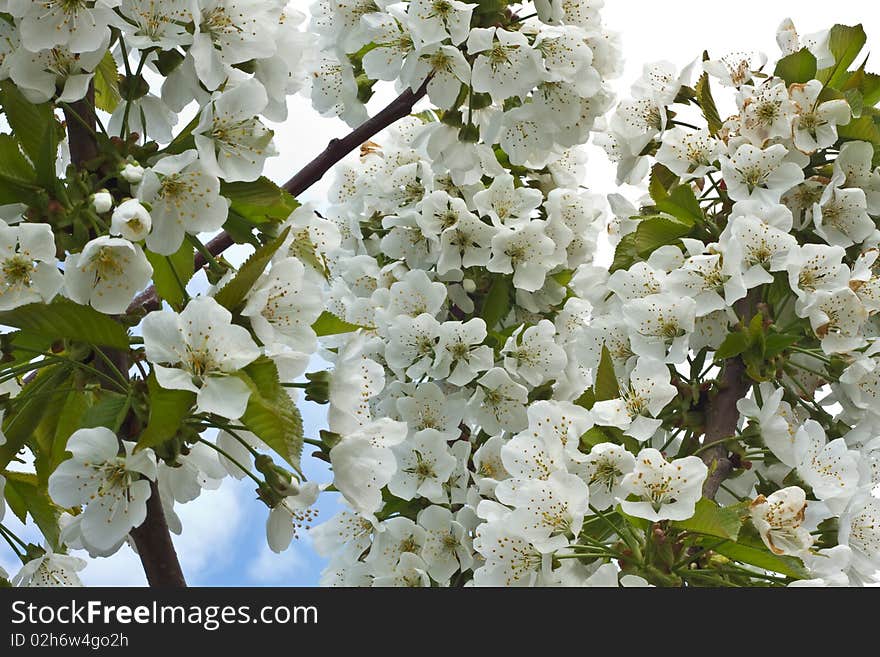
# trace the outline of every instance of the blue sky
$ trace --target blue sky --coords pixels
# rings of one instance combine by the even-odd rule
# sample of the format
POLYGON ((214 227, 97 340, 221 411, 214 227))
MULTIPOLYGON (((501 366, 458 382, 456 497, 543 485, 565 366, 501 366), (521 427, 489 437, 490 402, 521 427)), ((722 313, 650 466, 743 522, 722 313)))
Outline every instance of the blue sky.
MULTIPOLYGON (((317 586, 325 561, 315 553, 307 535, 293 541, 289 549, 281 554, 272 553, 266 545, 265 526, 268 508, 255 497, 253 481, 247 478, 239 482, 228 477, 217 491, 206 491, 194 502, 176 508, 183 522, 183 535, 173 537, 188 583, 193 586, 317 586)), ((94 586, 119 586, 142 585, 146 583, 137 555, 125 545, 119 552, 110 558, 92 560, 80 576, 84 584, 94 586)), ((306 436, 317 436, 319 428, 325 427, 325 408, 309 402, 301 402, 306 436)), ((325 462, 309 457, 308 445, 303 458, 304 471, 309 480, 329 483, 331 476, 325 462)), ((40 542, 39 534, 32 525, 23 526, 8 509, 3 523, 26 541, 40 542)), ((339 494, 326 493, 318 500, 318 523, 328 520, 339 506, 339 494)), ((13 575, 20 565, 5 544, 0 544, 0 565, 13 575)))
MULTIPOLYGON (((839 0, 832 6, 823 0, 779 0, 769 4, 764 0, 743 0, 726 10, 721 21, 715 12, 698 11, 703 5, 692 0, 669 0, 664 3, 639 3, 640 20, 632 21, 632 2, 608 2, 602 16, 611 28, 622 32, 627 65, 617 90, 622 93, 638 75, 643 64, 662 56, 682 67, 708 47, 715 56, 739 49, 759 49, 775 54, 775 28, 782 19, 790 15, 803 33, 825 28, 837 22, 853 24, 861 21, 874 39, 880 31, 880 7, 868 6, 861 0, 839 0), (657 34, 678 34, 686 37, 657 40, 657 34)), ((236 481, 228 478, 218 491, 205 491, 199 499, 177 509, 184 523, 184 534, 174 539, 190 585, 283 586, 317 585, 324 560, 316 555, 307 537, 294 542, 286 552, 276 556, 266 546, 265 533, 266 507, 255 498, 252 480, 236 481)), ((290 116, 286 123, 274 126, 278 150, 285 155, 268 161, 266 174, 281 184, 325 147, 330 138, 342 136, 348 130, 339 120, 319 118, 303 98, 292 98, 289 104, 290 116)), ((111 558, 92 561, 81 577, 87 585, 141 585, 145 582, 138 558, 127 546, 111 558)), ((615 191, 613 173, 598 150, 591 148, 586 185, 600 194, 615 191)), ((306 402, 301 403, 306 436, 317 437, 319 428, 325 428, 325 408, 306 402)), ((331 478, 325 462, 310 457, 307 449, 302 462, 308 479, 328 483, 331 478)), ((340 505, 338 494, 325 494, 320 497, 318 523, 329 519, 340 505)), ((330 176, 305 193, 301 200, 314 202, 319 208, 324 205, 330 176)), ((8 510, 3 522, 26 540, 38 541, 38 534, 30 528, 23 528, 8 510)), ((12 574, 19 568, 9 549, 0 543, 0 565, 12 574)), ((370 105, 379 106, 394 94, 385 90, 370 105)), ((638 196, 637 190, 625 190, 628 196, 638 196)))

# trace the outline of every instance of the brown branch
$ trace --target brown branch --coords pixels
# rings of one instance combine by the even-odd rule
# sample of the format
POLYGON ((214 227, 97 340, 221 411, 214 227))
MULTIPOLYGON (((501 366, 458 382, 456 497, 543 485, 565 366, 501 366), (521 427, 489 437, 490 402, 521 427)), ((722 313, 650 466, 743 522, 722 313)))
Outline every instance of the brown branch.
POLYGON ((187 587, 186 582, 173 545, 163 509, 157 484, 151 481, 151 494, 147 502, 147 515, 145 521, 130 533, 134 541, 150 587, 187 587))
MULTIPOLYGON (((381 111, 366 121, 343 138, 332 139, 325 150, 306 165, 295 175, 282 185, 282 189, 294 196, 299 196, 324 177, 326 173, 349 153, 383 130, 411 113, 414 105, 427 93, 429 78, 415 91, 407 89, 381 111)), ((208 252, 215 256, 220 254, 233 245, 234 241, 228 233, 223 231, 206 245, 208 252)), ((195 259, 196 270, 206 265, 207 261, 203 253, 197 253, 195 259)))
POLYGON ((78 165, 97 157, 99 153, 95 138, 94 129, 96 125, 96 116, 94 106, 95 99, 94 84, 90 83, 85 97, 63 108, 68 137, 68 143, 72 163, 78 165), (92 130, 87 129, 83 123, 92 126, 92 130))
POLYGON ((430 77, 415 92, 408 88, 386 107, 343 138, 331 140, 326 149, 281 187, 294 196, 300 195, 318 181, 337 163, 350 152, 384 129, 410 114, 415 103, 425 95, 430 77))
MULTIPOLYGON (((407 89, 381 111, 344 137, 331 140, 326 149, 284 184, 281 188, 294 196, 299 196, 317 182, 334 166, 349 153, 384 129, 411 113, 414 105, 427 94, 428 79, 415 91, 407 89)), ((161 304, 153 285, 135 298, 126 310, 128 314, 160 309, 161 304)), ((205 245, 208 252, 214 256, 219 255, 236 243, 228 232, 222 231, 205 245)), ((197 272, 208 263, 203 253, 196 253, 194 261, 194 268, 197 272)))
MULTIPOLYGON (((155 482, 151 482, 151 495, 147 502, 147 513, 145 521, 130 533, 137 547, 140 559, 150 586, 180 587, 187 586, 172 542, 159 495, 158 487, 155 482)), ((94 101, 94 87, 91 83, 84 99, 64 108, 65 117, 71 160, 77 167, 99 156, 99 150, 94 130, 97 122, 94 101)), ((124 350, 107 350, 106 354, 120 372, 127 375, 130 365, 129 353, 124 350)), ((100 370, 106 369, 104 362, 96 362, 95 366, 100 370)))
MULTIPOLYGON (((706 420, 703 445, 708 446, 700 455, 709 468, 709 473, 703 487, 703 496, 713 500, 722 483, 729 477, 733 470, 733 465, 725 441, 735 435, 740 415, 736 403, 746 396, 752 385, 752 380, 747 376, 745 364, 739 356, 724 361, 721 376, 717 382, 717 389, 710 399, 706 412, 706 420)), ((748 296, 736 304, 736 308, 743 324, 748 325, 755 313, 758 300, 757 288, 750 291, 748 296)))
POLYGON ((718 390, 710 402, 706 414, 705 445, 714 445, 703 451, 701 457, 709 468, 709 474, 703 486, 703 496, 713 500, 722 482, 732 473, 733 465, 729 457, 729 451, 723 442, 735 434, 739 417, 739 412, 736 406, 738 401, 746 395, 751 386, 743 361, 739 357, 725 361, 721 378, 718 382, 718 390))

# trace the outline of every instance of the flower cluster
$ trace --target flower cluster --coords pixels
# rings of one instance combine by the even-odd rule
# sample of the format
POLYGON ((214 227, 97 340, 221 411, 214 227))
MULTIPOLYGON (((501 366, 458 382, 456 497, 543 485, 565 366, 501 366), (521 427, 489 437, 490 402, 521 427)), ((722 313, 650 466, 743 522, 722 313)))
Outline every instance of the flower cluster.
MULTIPOLYGON (((616 367, 637 372, 646 357, 665 357, 675 384, 679 406, 707 414, 702 423, 711 425, 712 379, 737 388, 739 419, 725 429, 733 439, 721 453, 737 462, 717 500, 752 500, 748 511, 754 528, 774 555, 801 557, 813 583, 856 584, 874 581, 879 564, 875 467, 878 427, 873 401, 877 350, 878 206, 880 140, 873 139, 877 86, 858 83, 864 71, 846 71, 866 39, 860 27, 844 27, 800 37, 788 20, 779 27, 778 39, 784 55, 771 69, 761 54, 736 54, 704 61, 698 81, 691 67, 680 73, 667 63, 651 65, 613 115, 602 144, 618 164, 618 180, 636 183, 650 174, 650 195, 637 210, 617 197, 616 256, 607 284, 614 294, 592 309, 620 328, 625 347, 616 367), (724 119, 716 109, 726 101, 737 113, 724 119), (713 98, 711 85, 724 89, 730 98, 713 98), (724 371, 745 379, 745 383, 730 382, 724 371), (652 253, 644 251, 641 240, 652 240, 652 253), (660 340, 668 347, 650 354, 660 340), (841 42, 854 50, 843 53, 841 42)), ((692 434, 705 428, 685 421, 683 440, 672 439, 666 449, 693 451, 692 434)), ((653 386, 655 396, 670 379, 665 375, 653 386)))
POLYGON ((281 0, 0 0, 0 102, 11 131, 0 136, 0 324, 9 328, 0 341, 0 535, 24 563, 13 585, 77 585, 85 563, 67 550, 107 557, 131 542, 153 583, 180 584, 175 555, 155 555, 151 534, 183 531, 176 509, 230 478, 252 480, 267 511, 266 543, 279 553, 306 527, 327 563, 324 584, 388 586, 606 586, 857 585, 873 582, 880 567, 880 446, 878 317, 880 313, 880 81, 855 62, 867 39, 860 25, 800 36, 788 20, 778 30, 781 58, 771 65, 760 53, 709 57, 680 71, 666 61, 648 66, 615 111, 609 83, 621 70, 617 39, 601 23, 601 0, 317 0, 307 18, 281 0), (281 188, 261 174, 276 150, 268 122, 287 119, 287 97, 302 91, 320 114, 346 120, 359 138, 340 139, 281 188), (647 196, 601 198, 585 188, 585 144, 593 137, 616 164, 619 184, 647 185, 647 196), (346 510, 312 528, 320 486, 301 472, 303 445, 328 464, 346 510), (328 201, 302 205, 295 197, 357 146, 361 152, 337 166, 328 201), (327 407, 327 429, 305 438, 297 404, 301 395, 327 407), (27 544, 4 524, 5 500, 19 520, 34 519, 46 544, 27 544), (384 111, 368 115, 387 82, 400 94, 384 111), (236 242, 249 255, 243 263, 221 254, 236 242), (319 353, 333 371, 306 371, 319 353))
POLYGON ((45 537, 45 546, 27 545, 2 524, 0 531, 24 563, 14 585, 72 585, 86 562, 65 553, 68 548, 85 550, 93 557, 113 554, 128 541, 142 550, 132 530, 150 525, 151 507, 174 532, 183 530, 174 505, 188 503, 229 476, 253 478, 260 499, 270 508, 266 532, 272 549, 285 550, 298 528, 311 522, 318 485, 303 478, 298 461, 303 437, 295 387, 318 343, 314 326, 323 312, 323 249, 332 249, 339 236, 285 191, 261 175, 267 159, 276 153, 268 122, 286 119, 288 96, 308 88, 313 36, 304 30, 305 15, 283 0, 40 0, 11 0, 0 3, 0 101, 11 132, 0 135, 4 171, 0 179, 0 309, 3 326, 17 329, 2 335, 0 481, 17 490, 13 509, 23 522, 29 513, 45 537), (218 256, 235 241, 255 252, 241 267, 218 256), (22 450, 30 450, 35 471, 23 473, 6 469, 22 450))
MULTIPOLYGON (((872 581, 880 565, 876 463, 878 429, 873 401, 876 382, 877 191, 876 143, 867 143, 879 91, 873 77, 847 71, 865 39, 859 27, 800 37, 786 21, 778 36, 785 56, 769 71, 766 57, 733 55, 679 71, 666 62, 648 66, 597 139, 618 164, 620 182, 639 183, 650 174, 650 195, 635 205, 618 194, 610 198, 615 217, 606 225, 602 200, 577 187, 579 151, 564 151, 551 133, 535 138, 546 160, 523 148, 532 132, 517 128, 524 141, 508 142, 479 122, 481 142, 451 150, 437 136, 450 130, 445 114, 404 124, 338 175, 331 217, 341 225, 342 247, 330 262, 332 310, 364 331, 339 342, 329 389, 329 450, 335 484, 351 508, 313 530, 316 548, 331 559, 322 581, 338 585, 633 585, 861 584, 872 581), (722 119, 712 89, 728 87, 736 115, 722 119), (615 248, 610 268, 595 247, 606 227, 615 248), (744 556, 735 543, 749 545, 760 557, 744 556), (456 167, 468 147, 468 167, 456 167)), ((502 123, 542 109, 541 92, 520 93, 524 105, 504 102, 514 82, 491 87, 477 57, 470 86, 504 103, 502 123)), ((565 11, 556 24, 533 31, 566 29, 565 11)), ((559 134, 550 116, 534 123, 559 134)), ((496 36, 498 48, 519 38, 496 36)), ((443 37, 457 44, 452 27, 443 37)))

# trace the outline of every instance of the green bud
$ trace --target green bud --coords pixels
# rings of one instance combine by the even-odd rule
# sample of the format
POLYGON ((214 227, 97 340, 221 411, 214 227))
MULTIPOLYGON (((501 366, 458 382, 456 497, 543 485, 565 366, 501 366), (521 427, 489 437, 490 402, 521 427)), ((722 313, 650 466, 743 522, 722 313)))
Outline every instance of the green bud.
POLYGON ((479 141, 480 135, 479 127, 475 125, 472 124, 463 126, 459 132, 459 139, 464 142, 475 143, 479 141))
POLYGON ((329 391, 330 373, 326 371, 306 373, 306 379, 310 382, 306 385, 305 392, 305 396, 306 400, 321 404, 327 404, 329 401, 329 391))
POLYGON ((149 85, 141 75, 130 77, 123 77, 120 82, 119 86, 120 94, 125 100, 136 100, 146 96, 149 92, 149 85))

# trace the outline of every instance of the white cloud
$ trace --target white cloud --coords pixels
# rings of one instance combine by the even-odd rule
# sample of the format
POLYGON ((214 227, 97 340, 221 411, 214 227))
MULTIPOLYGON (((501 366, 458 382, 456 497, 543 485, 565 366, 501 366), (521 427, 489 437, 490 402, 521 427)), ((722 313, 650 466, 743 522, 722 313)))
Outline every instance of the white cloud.
POLYGON ((233 558, 232 547, 241 526, 244 512, 250 502, 244 498, 251 480, 239 482, 228 478, 219 489, 212 491, 205 491, 194 501, 185 505, 177 505, 176 510, 184 527, 182 535, 173 537, 182 568, 190 583, 194 584, 200 576, 215 567, 224 565, 233 558))
POLYGON ((85 552, 75 551, 75 555, 86 559, 89 563, 84 570, 80 572, 80 578, 85 586, 106 586, 110 587, 141 586, 146 586, 147 582, 139 558, 129 546, 125 545, 116 553, 110 557, 106 558, 89 559, 85 552))
POLYGON ((266 545, 262 545, 257 556, 247 567, 247 577, 258 584, 281 586, 288 585, 293 578, 306 572, 313 567, 309 557, 314 553, 308 536, 294 540, 288 550, 279 554, 274 553, 266 545))

